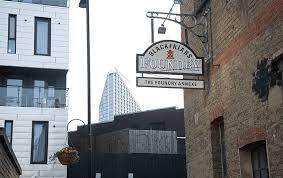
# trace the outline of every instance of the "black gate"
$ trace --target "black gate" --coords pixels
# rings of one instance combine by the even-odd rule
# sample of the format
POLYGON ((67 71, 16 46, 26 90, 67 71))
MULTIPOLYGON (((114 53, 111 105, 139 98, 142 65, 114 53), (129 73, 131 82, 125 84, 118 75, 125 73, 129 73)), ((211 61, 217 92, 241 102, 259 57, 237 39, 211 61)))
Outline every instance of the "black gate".
MULTIPOLYGON (((128 178, 128 173, 133 173, 133 178, 186 178, 186 166, 185 155, 161 154, 102 154, 93 156, 93 174, 95 178, 95 173, 101 173, 101 178, 128 178)), ((80 153, 80 162, 76 164, 72 165, 68 167, 68 178, 88 178, 88 153, 80 153)))

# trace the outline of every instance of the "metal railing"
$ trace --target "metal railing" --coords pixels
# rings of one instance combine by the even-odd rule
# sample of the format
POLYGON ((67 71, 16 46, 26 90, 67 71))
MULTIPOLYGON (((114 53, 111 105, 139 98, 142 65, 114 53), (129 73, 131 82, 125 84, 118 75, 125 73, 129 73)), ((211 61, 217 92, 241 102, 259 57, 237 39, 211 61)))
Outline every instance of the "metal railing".
POLYGON ((22 86, 8 85, 6 86, 0 86, 0 106, 26 107, 32 107, 53 108, 63 108, 67 107, 68 99, 68 89, 64 88, 60 88, 50 87, 46 88, 42 87, 28 87, 22 86))
POLYGON ((67 1, 69 0, 5 0, 7 1, 22 2, 27 3, 38 4, 47 5, 54 6, 67 7, 68 5, 67 1))

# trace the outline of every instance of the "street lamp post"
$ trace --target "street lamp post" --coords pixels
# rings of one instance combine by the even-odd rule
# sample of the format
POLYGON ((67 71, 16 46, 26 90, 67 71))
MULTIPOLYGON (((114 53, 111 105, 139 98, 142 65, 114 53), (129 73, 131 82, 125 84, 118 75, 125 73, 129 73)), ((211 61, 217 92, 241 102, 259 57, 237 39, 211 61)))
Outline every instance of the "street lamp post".
POLYGON ((89 16, 90 18, 89 11, 89 0, 81 0, 79 6, 79 7, 84 8, 86 8, 86 22, 87 40, 87 84, 88 102, 88 124, 88 131, 89 129, 88 136, 88 147, 89 145, 88 152, 89 153, 88 160, 88 177, 90 178, 94 177, 92 175, 92 138, 91 119, 91 90, 90 71, 90 29, 89 16))

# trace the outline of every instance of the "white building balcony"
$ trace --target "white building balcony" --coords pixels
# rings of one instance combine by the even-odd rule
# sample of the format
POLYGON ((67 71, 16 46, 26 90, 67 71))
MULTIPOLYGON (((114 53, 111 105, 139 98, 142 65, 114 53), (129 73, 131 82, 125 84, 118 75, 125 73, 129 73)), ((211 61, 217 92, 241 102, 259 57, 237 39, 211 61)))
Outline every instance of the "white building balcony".
POLYGON ((30 107, 51 108, 64 108, 68 106, 67 101, 68 89, 64 88, 60 88, 50 87, 46 88, 42 87, 29 87, 12 85, 8 85, 6 86, 0 86, 0 106, 21 107, 30 107))

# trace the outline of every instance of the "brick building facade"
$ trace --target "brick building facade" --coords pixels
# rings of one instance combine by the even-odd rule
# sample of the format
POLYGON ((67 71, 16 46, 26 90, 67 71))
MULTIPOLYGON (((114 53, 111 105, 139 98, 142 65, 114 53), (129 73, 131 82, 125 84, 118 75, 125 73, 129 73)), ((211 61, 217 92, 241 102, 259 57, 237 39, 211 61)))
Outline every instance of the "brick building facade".
MULTIPOLYGON (((181 9, 181 13, 197 13, 199 19, 208 7, 211 21, 209 37, 209 41, 213 59, 208 60, 204 78, 206 82, 205 90, 184 90, 187 162, 188 178, 222 178, 226 177, 261 178, 283 178, 283 131, 283 96, 282 82, 283 60, 282 56, 283 52, 282 10, 283 0, 196 0, 192 1, 184 0, 181 9)), ((204 56, 197 39, 189 34, 189 46, 200 56, 204 56)))
POLYGON ((10 144, 4 132, 4 129, 0 127, 0 177, 3 178, 18 178, 21 174, 22 171, 20 166, 17 160, 10 144))

